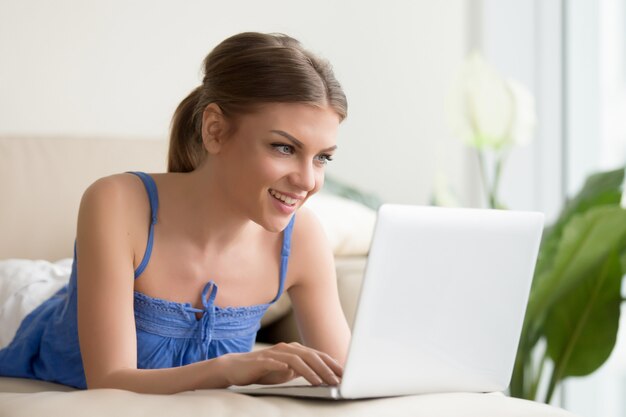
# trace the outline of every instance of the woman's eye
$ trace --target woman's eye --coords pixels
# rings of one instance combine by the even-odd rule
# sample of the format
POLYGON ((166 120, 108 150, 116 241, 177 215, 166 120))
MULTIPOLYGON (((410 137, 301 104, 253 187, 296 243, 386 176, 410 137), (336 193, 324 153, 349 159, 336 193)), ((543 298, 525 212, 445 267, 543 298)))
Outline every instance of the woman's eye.
POLYGON ((293 148, 291 145, 281 144, 272 144, 272 147, 280 153, 286 155, 291 155, 293 152, 293 148))
POLYGON ((320 155, 319 154, 317 158, 322 164, 326 165, 329 162, 333 160, 332 155, 324 154, 320 155))

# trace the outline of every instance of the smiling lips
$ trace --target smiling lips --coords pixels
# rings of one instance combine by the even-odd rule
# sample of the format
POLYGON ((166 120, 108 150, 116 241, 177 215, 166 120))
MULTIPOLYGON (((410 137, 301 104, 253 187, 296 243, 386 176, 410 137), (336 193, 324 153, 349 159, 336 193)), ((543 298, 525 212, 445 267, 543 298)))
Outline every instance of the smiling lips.
POLYGON ((300 199, 290 197, 272 189, 269 189, 269 193, 275 198, 279 200, 284 204, 291 207, 295 206, 296 204, 300 199))

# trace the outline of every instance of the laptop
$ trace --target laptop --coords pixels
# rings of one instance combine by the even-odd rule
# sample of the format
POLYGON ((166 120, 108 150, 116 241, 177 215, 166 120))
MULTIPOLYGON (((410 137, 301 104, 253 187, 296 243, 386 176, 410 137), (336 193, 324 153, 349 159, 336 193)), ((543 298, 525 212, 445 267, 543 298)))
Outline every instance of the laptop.
POLYGON ((341 383, 336 386, 311 386, 301 377, 286 384, 231 387, 232 391, 256 395, 280 395, 334 399, 371 398, 445 392, 489 392, 506 390, 510 382, 544 223, 543 213, 499 210, 430 207, 384 204, 379 209, 354 322, 351 341, 341 383))

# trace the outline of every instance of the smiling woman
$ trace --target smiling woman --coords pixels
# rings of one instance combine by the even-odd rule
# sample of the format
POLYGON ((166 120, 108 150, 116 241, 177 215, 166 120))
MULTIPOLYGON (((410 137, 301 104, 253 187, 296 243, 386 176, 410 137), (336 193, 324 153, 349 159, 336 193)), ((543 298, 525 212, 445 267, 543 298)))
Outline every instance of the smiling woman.
POLYGON ((225 198, 232 199, 244 211, 244 215, 269 230, 277 232, 285 228, 290 215, 305 202, 308 197, 318 191, 323 184, 324 170, 330 151, 336 147, 336 136, 339 120, 337 113, 330 107, 295 103, 267 103, 258 105, 254 112, 237 117, 236 127, 231 126, 232 122, 215 103, 210 103, 203 112, 204 139, 207 154, 196 170, 207 170, 207 176, 216 180, 224 190, 225 198), (282 196, 289 197, 290 201, 286 203, 282 196), (215 132, 230 132, 227 136, 215 132))
POLYGON ((307 52, 296 40, 285 35, 243 33, 224 40, 204 59, 205 74, 202 84, 180 103, 173 117, 167 173, 127 172, 99 179, 85 191, 80 206, 72 272, 69 284, 25 317, 12 342, 0 352, 1 375, 42 379, 81 388, 109 387, 151 393, 170 393, 194 389, 285 382, 301 375, 313 384, 338 384, 351 335, 339 302, 332 252, 316 218, 301 205, 323 186, 325 165, 332 159, 338 126, 347 114, 347 100, 328 63, 307 52), (285 291, 289 293, 304 344, 282 344, 251 353, 261 316, 285 291))

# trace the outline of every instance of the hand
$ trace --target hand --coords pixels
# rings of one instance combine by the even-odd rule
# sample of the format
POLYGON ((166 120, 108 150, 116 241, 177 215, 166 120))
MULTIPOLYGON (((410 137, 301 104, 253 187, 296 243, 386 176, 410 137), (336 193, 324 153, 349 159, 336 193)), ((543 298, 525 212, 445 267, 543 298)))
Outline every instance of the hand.
POLYGON ((267 384, 275 384, 287 382, 299 376, 303 377, 314 386, 322 384, 335 385, 339 384, 344 369, 335 360, 325 353, 302 345, 298 343, 280 343, 269 348, 247 353, 235 353, 223 355, 218 359, 223 360, 225 376, 230 385, 267 384))

